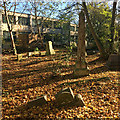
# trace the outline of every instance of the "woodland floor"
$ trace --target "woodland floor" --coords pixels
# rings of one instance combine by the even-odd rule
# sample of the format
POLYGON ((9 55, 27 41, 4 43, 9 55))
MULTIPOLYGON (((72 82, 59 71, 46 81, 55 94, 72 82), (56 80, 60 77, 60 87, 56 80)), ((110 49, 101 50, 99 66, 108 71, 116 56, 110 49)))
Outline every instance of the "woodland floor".
POLYGON ((2 105, 3 103, 2 112, 2 116, 3 120, 30 120, 47 119, 51 118, 52 119, 62 119, 69 118, 73 119, 82 118, 94 119, 103 118, 119 119, 119 103, 120 99, 119 92, 120 85, 118 82, 118 77, 120 76, 120 72, 116 71, 109 71, 105 65, 106 61, 101 60, 98 53, 93 55, 88 55, 86 59, 88 63, 88 66, 90 70, 90 74, 91 75, 79 78, 74 78, 73 73, 76 58, 75 54, 68 62, 66 51, 56 51, 56 55, 48 56, 35 57, 30 57, 18 62, 16 57, 12 55, 3 55, 2 60, 2 105), (78 93, 82 95, 84 101, 86 106, 82 107, 72 106, 57 108, 54 104, 55 94, 65 87, 71 87, 75 95, 78 93), (45 94, 48 96, 48 104, 41 106, 34 107, 30 108, 26 108, 25 106, 27 102, 45 94))

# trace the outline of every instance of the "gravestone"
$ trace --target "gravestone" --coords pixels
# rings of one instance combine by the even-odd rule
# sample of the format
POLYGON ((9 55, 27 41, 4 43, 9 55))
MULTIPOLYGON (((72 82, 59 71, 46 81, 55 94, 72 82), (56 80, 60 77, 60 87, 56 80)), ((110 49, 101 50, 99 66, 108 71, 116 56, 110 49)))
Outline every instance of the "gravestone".
POLYGON ((58 92, 55 96, 55 97, 59 96, 62 92, 68 92, 72 94, 73 94, 73 92, 71 88, 69 87, 67 88, 65 88, 58 92))
POLYGON ((17 60, 20 61, 22 60, 23 56, 22 54, 18 54, 17 56, 17 60))
POLYGON ((73 105, 77 106, 81 106, 81 107, 85 106, 85 104, 83 100, 81 95, 79 94, 78 93, 75 97, 74 94, 71 88, 69 87, 67 88, 65 88, 63 89, 55 95, 57 107, 58 106, 62 107, 60 106, 67 106, 65 105, 71 106, 75 106, 73 105))
POLYGON ((42 56, 46 55, 46 51, 42 51, 41 53, 41 57, 42 56))
POLYGON ((62 106, 67 105, 70 103, 74 100, 74 96, 73 92, 71 88, 66 88, 57 93, 55 97, 56 97, 56 104, 59 106, 61 106, 64 105, 62 106))
POLYGON ((45 104, 47 104, 47 95, 44 95, 44 96, 37 99, 31 101, 27 103, 27 107, 30 107, 28 108, 35 106, 41 106, 45 104))
POLYGON ((55 54, 55 52, 52 45, 52 41, 48 41, 46 44, 46 55, 51 55, 55 54))
POLYGON ((23 49, 23 50, 27 50, 28 48, 29 39, 28 34, 18 34, 18 41, 19 47, 23 49))
POLYGON ((28 57, 33 56, 37 56, 41 55, 41 52, 39 51, 36 51, 32 52, 28 52, 28 57))
POLYGON ((28 52, 28 57, 32 56, 32 52, 28 52))
POLYGON ((84 13, 82 10, 79 15, 79 27, 78 36, 79 34, 78 38, 78 42, 77 55, 76 67, 74 71, 74 76, 77 77, 75 76, 79 77, 89 75, 89 71, 87 65, 87 63, 85 59, 85 18, 84 13))
POLYGON ((74 99, 74 105, 83 107, 84 105, 85 107, 85 104, 81 95, 79 94, 77 94, 74 99))
POLYGON ((111 54, 108 59, 107 64, 106 62, 107 67, 111 70, 120 70, 120 54, 111 54))

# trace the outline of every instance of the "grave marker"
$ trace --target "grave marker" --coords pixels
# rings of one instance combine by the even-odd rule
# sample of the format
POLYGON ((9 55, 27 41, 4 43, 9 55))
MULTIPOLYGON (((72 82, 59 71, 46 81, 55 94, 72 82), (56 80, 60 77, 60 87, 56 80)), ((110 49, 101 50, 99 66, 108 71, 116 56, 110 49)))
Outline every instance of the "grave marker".
POLYGON ((67 88, 65 88, 63 89, 55 95, 56 101, 57 106, 66 106, 66 105, 70 106, 74 106, 74 105, 83 107, 84 105, 85 107, 85 104, 81 95, 79 94, 78 93, 75 97, 74 94, 71 88, 69 87, 67 88))
POLYGON ((108 59, 107 64, 106 62, 107 67, 111 70, 120 70, 120 54, 111 54, 108 59))
POLYGON ((32 52, 28 52, 28 57, 33 56, 37 56, 41 55, 41 52, 39 51, 36 51, 32 52))
POLYGON ((18 54, 17 56, 17 60, 20 61, 22 60, 23 56, 22 54, 18 54))
POLYGON ((81 95, 79 94, 77 94, 74 99, 74 104, 77 106, 81 106, 81 107, 85 106, 85 104, 81 95))
POLYGON ((70 103, 74 100, 74 96, 73 92, 71 88, 66 88, 57 93, 55 97, 56 97, 56 102, 58 106, 65 105, 69 104, 70 103))
POLYGON ((89 71, 87 67, 87 63, 85 59, 85 18, 84 13, 82 10, 79 15, 79 29, 78 34, 79 32, 78 41, 77 56, 76 67, 74 71, 74 75, 79 77, 89 75, 89 71))
POLYGON ((47 95, 44 95, 44 96, 37 99, 31 101, 27 103, 27 107, 30 107, 28 108, 35 106, 41 106, 45 104, 47 104, 47 95))
POLYGON ((55 52, 52 45, 52 41, 48 41, 46 44, 46 55, 51 55, 55 54, 55 52))

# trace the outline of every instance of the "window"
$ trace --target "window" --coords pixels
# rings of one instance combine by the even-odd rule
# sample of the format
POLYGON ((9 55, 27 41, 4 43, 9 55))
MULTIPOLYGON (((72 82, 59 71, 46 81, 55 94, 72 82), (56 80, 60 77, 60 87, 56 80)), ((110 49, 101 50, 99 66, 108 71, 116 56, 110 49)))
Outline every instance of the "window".
POLYGON ((52 21, 48 20, 46 20, 45 22, 44 20, 43 26, 46 28, 52 28, 52 21))
POLYGON ((16 24, 16 21, 15 16, 9 15, 8 14, 9 22, 12 23, 16 24))
MULTIPOLYGON (((11 15, 8 15, 9 22, 12 23, 16 24, 16 21, 15 16, 11 15)), ((2 21, 3 23, 7 23, 6 16, 4 15, 2 15, 2 21)))
MULTIPOLYGON (((34 19, 32 19, 32 26, 35 27, 36 27, 36 20, 34 19)), ((38 19, 37 21, 39 26, 40 24, 41 26, 41 19, 38 19)))
POLYGON ((52 39, 52 34, 45 34, 44 37, 44 41, 51 41, 52 39))
POLYGON ((19 32, 19 34, 30 34, 32 32, 28 32, 24 31, 26 32, 19 32))
POLYGON ((74 36, 71 36, 71 41, 74 41, 74 36))
POLYGON ((7 31, 3 31, 3 40, 7 41, 5 42, 10 42, 10 33, 7 31))
POLYGON ((38 25, 41 25, 41 19, 38 19, 38 25))
POLYGON ((76 31, 78 31, 78 28, 80 27, 76 27, 76 31))
POLYGON ((7 21, 5 15, 2 14, 2 21, 3 23, 7 23, 7 21))
POLYGON ((70 23, 69 22, 67 23, 63 23, 63 31, 70 31, 70 23))
POLYGON ((62 35, 59 33, 60 34, 55 34, 54 39, 55 42, 62 42, 61 39, 62 39, 62 35))
POLYGON ((30 25, 30 18, 22 17, 18 17, 18 23, 21 25, 30 25))
POLYGON ((70 26, 70 31, 75 31, 75 27, 74 26, 70 26))
POLYGON ((61 23, 58 21, 54 21, 54 28, 59 29, 61 28, 61 23))
POLYGON ((76 36, 76 42, 78 40, 78 36, 76 36))
POLYGON ((35 19, 32 19, 32 26, 35 27, 36 25, 35 19))
MULTIPOLYGON (((3 31, 3 40, 5 40, 7 42, 11 42, 10 37, 10 33, 7 31, 3 31)), ((16 42, 16 32, 12 32, 13 34, 14 39, 16 42)))

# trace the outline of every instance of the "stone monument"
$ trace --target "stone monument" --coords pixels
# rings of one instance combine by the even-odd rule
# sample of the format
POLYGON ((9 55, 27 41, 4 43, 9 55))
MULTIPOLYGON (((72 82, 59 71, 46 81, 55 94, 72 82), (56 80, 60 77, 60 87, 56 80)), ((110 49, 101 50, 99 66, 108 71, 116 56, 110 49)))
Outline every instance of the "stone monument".
POLYGON ((110 70, 115 70, 116 72, 116 70, 119 71, 120 71, 120 54, 111 54, 109 57, 107 62, 106 65, 110 70))
POLYGON ((77 53, 77 57, 76 66, 74 71, 74 75, 79 77, 89 75, 89 71, 87 67, 87 63, 85 59, 85 18, 84 13, 82 10, 79 15, 79 25, 78 38, 78 42, 77 53))

